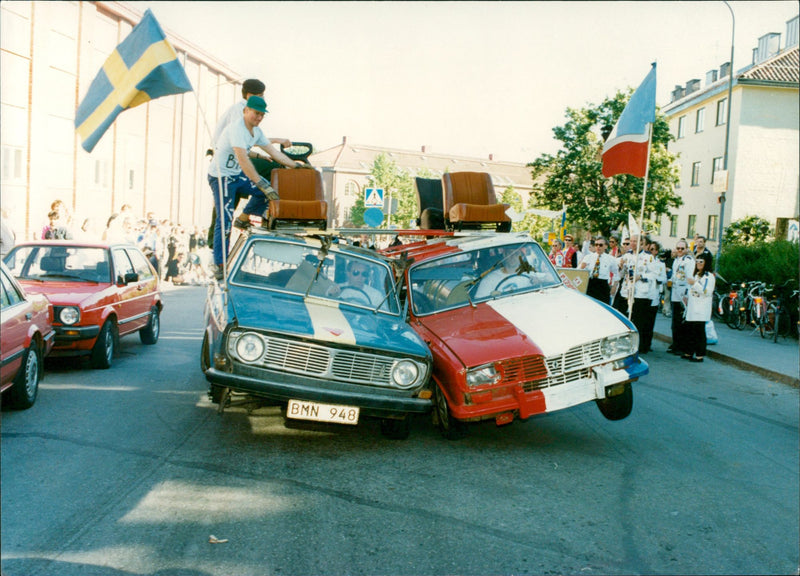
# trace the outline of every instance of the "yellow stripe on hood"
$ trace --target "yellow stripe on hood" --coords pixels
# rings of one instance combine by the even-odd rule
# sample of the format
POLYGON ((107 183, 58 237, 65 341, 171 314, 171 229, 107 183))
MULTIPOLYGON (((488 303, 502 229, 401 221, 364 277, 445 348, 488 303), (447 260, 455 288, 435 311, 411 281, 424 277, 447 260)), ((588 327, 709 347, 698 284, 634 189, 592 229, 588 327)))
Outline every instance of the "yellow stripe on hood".
POLYGON ((347 344, 356 345, 356 340, 355 335, 349 323, 344 315, 337 306, 332 306, 306 303, 306 307, 314 330, 314 337, 319 340, 347 344))

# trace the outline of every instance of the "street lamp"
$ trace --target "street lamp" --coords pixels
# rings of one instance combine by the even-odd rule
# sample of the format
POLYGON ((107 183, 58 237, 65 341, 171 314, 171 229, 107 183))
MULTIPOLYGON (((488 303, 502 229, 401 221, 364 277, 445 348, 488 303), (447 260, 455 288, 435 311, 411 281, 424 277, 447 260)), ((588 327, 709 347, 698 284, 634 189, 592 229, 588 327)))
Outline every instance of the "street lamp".
POLYGON ((726 194, 730 181, 728 168, 730 129, 732 101, 732 91, 734 72, 734 48, 735 26, 735 19, 733 10, 727 0, 722 0, 730 12, 732 20, 731 41, 731 49, 729 71, 727 106, 727 112, 724 153, 723 168, 725 170, 726 180, 725 190, 721 192, 719 200, 720 205, 719 224, 717 254, 717 261, 718 263, 721 251, 724 227, 724 210, 726 198, 726 194))

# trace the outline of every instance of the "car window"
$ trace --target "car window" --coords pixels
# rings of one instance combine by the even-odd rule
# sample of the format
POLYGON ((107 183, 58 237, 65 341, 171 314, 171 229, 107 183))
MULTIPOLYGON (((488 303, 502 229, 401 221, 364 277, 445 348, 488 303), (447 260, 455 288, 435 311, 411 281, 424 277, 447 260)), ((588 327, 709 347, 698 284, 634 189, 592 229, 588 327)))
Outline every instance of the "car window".
POLYGON ((351 305, 375 309, 395 314, 399 313, 399 306, 390 268, 382 261, 337 249, 323 250, 319 245, 284 242, 264 239, 251 242, 242 255, 232 275, 232 282, 306 296, 320 297, 351 305))
POLYGON ((124 279, 127 274, 134 273, 134 269, 126 252, 123 248, 117 248, 112 250, 112 255, 114 263, 114 268, 116 276, 116 282, 120 283, 124 282, 124 279))
POLYGON ((0 274, 1 287, 2 291, 2 308, 6 308, 22 301, 23 299, 22 295, 19 293, 11 280, 3 270, 0 274))
POLYGON ((426 314, 473 304, 485 300, 505 297, 517 293, 560 285, 561 281, 539 245, 531 242, 517 244, 491 246, 444 256, 415 266, 409 272, 409 283, 414 314, 426 314))
POLYGON ((74 281, 85 282, 108 282, 108 259, 107 252, 104 248, 55 245, 39 245, 15 248, 7 257, 7 264, 15 277, 26 279, 33 279, 45 282, 74 281))
POLYGON ((126 250, 135 269, 139 276, 139 280, 145 280, 153 278, 153 272, 147 260, 139 250, 132 248, 125 249, 126 250))

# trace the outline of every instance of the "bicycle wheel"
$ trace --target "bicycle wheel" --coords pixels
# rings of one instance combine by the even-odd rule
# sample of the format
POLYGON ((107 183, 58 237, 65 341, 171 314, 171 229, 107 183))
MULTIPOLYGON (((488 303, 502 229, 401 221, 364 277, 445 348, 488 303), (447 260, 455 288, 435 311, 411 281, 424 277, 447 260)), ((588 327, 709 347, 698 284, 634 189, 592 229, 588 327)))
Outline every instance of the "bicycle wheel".
POLYGON ((716 320, 723 321, 723 311, 722 302, 723 298, 721 296, 718 292, 714 292, 712 296, 712 319, 716 320))
POLYGON ((732 329, 739 329, 741 316, 740 314, 738 298, 734 296, 729 296, 726 303, 727 311, 726 324, 732 329))
POLYGON ((776 313, 773 337, 773 341, 777 343, 779 335, 786 338, 790 335, 791 329, 791 318, 787 310, 782 306, 778 306, 778 309, 776 313))
POLYGON ((773 338, 776 331, 776 325, 778 314, 778 306, 774 303, 770 303, 767 308, 766 312, 762 316, 761 321, 759 324, 759 331, 762 338, 773 338))

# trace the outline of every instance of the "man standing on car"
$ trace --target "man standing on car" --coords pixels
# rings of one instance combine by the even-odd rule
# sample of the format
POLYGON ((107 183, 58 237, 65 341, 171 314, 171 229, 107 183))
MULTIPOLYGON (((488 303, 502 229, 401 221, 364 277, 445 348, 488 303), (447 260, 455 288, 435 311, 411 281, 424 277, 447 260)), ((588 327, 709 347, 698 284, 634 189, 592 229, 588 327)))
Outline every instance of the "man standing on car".
POLYGON ((274 147, 258 126, 268 111, 265 100, 258 96, 251 96, 247 101, 241 118, 231 123, 222 133, 216 143, 215 156, 209 167, 208 180, 212 191, 217 217, 215 224, 214 263, 217 267, 216 275, 219 280, 222 276, 223 251, 221 239, 224 235, 227 244, 234 210, 239 199, 245 197, 251 198, 234 224, 237 228, 246 229, 250 226, 249 219, 250 215, 263 216, 267 208, 269 200, 278 200, 278 196, 268 180, 258 174, 248 156, 251 147, 258 147, 282 165, 291 168, 305 167, 303 163, 294 161, 274 147))

